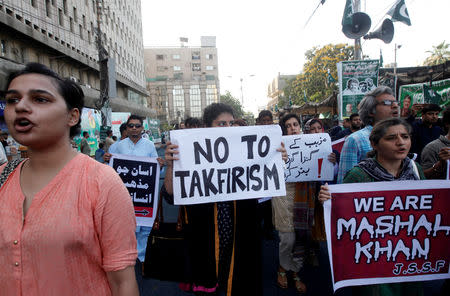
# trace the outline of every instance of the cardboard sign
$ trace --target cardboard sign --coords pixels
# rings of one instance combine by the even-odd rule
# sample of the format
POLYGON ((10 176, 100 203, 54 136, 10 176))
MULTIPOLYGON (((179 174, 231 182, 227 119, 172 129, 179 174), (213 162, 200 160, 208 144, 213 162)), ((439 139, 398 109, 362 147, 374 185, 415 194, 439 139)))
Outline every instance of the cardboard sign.
POLYGON ((284 136, 282 138, 288 154, 288 160, 285 171, 285 182, 297 182, 323 180, 333 180, 333 164, 328 159, 329 154, 332 153, 330 136, 326 133, 321 133, 317 134, 307 134, 284 136))
POLYGON ((450 260, 450 201, 450 181, 438 180, 402 181, 342 184, 329 186, 332 199, 324 203, 325 223, 334 290, 347 286, 432 280, 450 278, 449 264, 450 260))
POLYGON ((265 197, 270 196, 285 196, 285 184, 283 175, 284 171, 281 152, 276 151, 281 145, 281 128, 276 125, 263 126, 191 129, 170 131, 170 136, 172 143, 179 145, 179 160, 174 161, 173 182, 174 200, 175 204, 195 204, 265 197))
POLYGON ((133 201, 135 211, 137 226, 147 226, 152 227, 156 213, 159 190, 159 172, 160 174, 159 164, 156 158, 141 157, 121 155, 113 155, 110 160, 110 164, 119 175, 127 188, 133 201))

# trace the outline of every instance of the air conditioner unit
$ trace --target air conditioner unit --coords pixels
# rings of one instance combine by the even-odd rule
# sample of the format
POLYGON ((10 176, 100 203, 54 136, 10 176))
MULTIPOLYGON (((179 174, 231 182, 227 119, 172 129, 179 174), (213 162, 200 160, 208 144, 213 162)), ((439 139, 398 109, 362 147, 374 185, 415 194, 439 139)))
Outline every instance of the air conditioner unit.
POLYGON ((76 77, 72 76, 70 76, 69 79, 75 82, 78 82, 78 79, 76 77))

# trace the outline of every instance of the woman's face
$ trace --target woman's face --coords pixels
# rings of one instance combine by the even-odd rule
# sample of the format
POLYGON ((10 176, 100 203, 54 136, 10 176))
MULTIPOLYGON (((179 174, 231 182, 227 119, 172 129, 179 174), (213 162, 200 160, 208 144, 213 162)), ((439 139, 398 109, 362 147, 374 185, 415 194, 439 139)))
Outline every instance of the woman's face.
POLYGON ((228 113, 221 113, 220 115, 216 117, 216 119, 212 121, 211 127, 230 127, 232 126, 234 122, 234 118, 232 114, 228 113))
POLYGON ((406 129, 403 125, 396 125, 388 128, 384 136, 380 140, 377 144, 372 145, 377 153, 377 157, 386 160, 402 160, 406 158, 411 146, 411 139, 406 129))
POLYGON ((53 145, 59 141, 63 140, 68 142, 71 127, 77 124, 80 115, 78 109, 68 110, 66 103, 64 99, 59 92, 53 78, 40 74, 24 74, 12 80, 5 95, 6 105, 4 115, 9 130, 13 138, 18 142, 33 149, 53 145))
POLYGON ((285 122, 285 126, 287 133, 287 135, 297 135, 301 133, 301 130, 300 125, 297 119, 293 117, 292 117, 285 122))
POLYGON ((310 124, 310 129, 309 133, 311 134, 318 133, 322 133, 322 125, 318 122, 316 122, 311 125, 310 124))

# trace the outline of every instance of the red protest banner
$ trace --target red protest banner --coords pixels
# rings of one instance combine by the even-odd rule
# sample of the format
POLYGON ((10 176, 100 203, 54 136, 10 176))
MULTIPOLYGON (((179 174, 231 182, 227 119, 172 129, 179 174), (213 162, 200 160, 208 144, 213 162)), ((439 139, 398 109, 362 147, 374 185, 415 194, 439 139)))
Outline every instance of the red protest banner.
POLYGON ((345 138, 342 138, 332 142, 331 145, 332 145, 332 149, 338 151, 340 154, 341 152, 341 151, 345 142, 345 139, 348 137, 343 137, 345 138))
POLYGON ((346 286, 428 280, 450 278, 450 217, 447 213, 450 209, 450 181, 428 180, 426 181, 407 181, 330 185, 332 200, 324 204, 325 212, 325 222, 334 289, 346 286))

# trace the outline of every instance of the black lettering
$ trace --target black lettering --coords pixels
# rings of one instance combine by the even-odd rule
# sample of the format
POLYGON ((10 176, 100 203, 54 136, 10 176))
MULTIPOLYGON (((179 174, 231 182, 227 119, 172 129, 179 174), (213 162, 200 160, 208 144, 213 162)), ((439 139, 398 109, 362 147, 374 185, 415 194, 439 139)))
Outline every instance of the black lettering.
POLYGON ((223 192, 222 188, 223 188, 222 186, 225 181, 226 180, 222 178, 222 174, 226 174, 227 173, 227 169, 218 169, 217 171, 218 183, 219 189, 219 193, 222 194, 223 192))
POLYGON ((230 193, 230 186, 231 188, 230 183, 230 176, 231 170, 229 167, 227 170, 227 193, 230 193))
POLYGON ((229 153, 229 149, 228 144, 225 138, 224 137, 220 137, 215 141, 214 146, 214 151, 216 159, 219 163, 223 163, 228 159, 229 153), (218 147, 220 143, 222 143, 224 148, 224 154, 222 158, 220 158, 218 151, 218 147))
POLYGON ((245 184, 238 178, 241 177, 244 173, 244 168, 240 167, 233 167, 232 172, 232 192, 235 193, 236 191, 236 184, 238 185, 242 192, 245 188, 245 184))
POLYGON ((252 190, 255 191, 259 191, 262 187, 262 182, 260 178, 256 176, 253 175, 254 171, 259 172, 260 170, 260 166, 256 164, 250 167, 250 179, 253 181, 255 181, 259 184, 257 185, 252 185, 252 190))
POLYGON ((213 185, 212 179, 214 172, 214 168, 211 168, 209 174, 207 174, 206 169, 204 169, 202 170, 203 180, 205 191, 205 196, 210 196, 210 190, 213 194, 217 194, 218 191, 214 184, 213 185))
POLYGON ((200 177, 197 171, 193 171, 190 188, 190 197, 193 197, 194 195, 195 188, 197 188, 198 192, 200 196, 203 196, 203 193, 201 187, 200 177))
POLYGON ((193 142, 194 150, 195 164, 200 164, 200 157, 199 153, 201 153, 206 160, 210 163, 213 161, 211 147, 211 140, 209 139, 205 139, 206 149, 207 147, 207 152, 205 152, 198 142, 193 142))
POLYGON ((247 141, 247 148, 248 154, 247 158, 249 159, 253 159, 253 143, 256 141, 257 137, 256 135, 246 135, 248 136, 244 136, 241 138, 241 142, 247 141))
POLYGON ((270 140, 267 136, 263 136, 259 142, 258 145, 258 153, 260 157, 264 157, 268 154, 270 147, 270 140), (264 141, 266 144, 265 151, 262 150, 262 148, 264 141))
POLYGON ((188 171, 176 171, 174 175, 176 176, 174 177, 180 177, 181 189, 181 198, 186 198, 187 196, 185 188, 185 185, 184 178, 189 176, 190 174, 190 172, 188 171))
POLYGON ((247 166, 246 169, 246 187, 248 192, 250 190, 249 185, 250 176, 249 171, 250 168, 247 166))
POLYGON ((264 165, 264 190, 267 190, 268 188, 268 178, 272 179, 273 178, 276 190, 277 188, 277 191, 280 187, 277 168, 276 169, 276 165, 274 162, 272 169, 273 170, 268 169, 266 165, 264 165))

